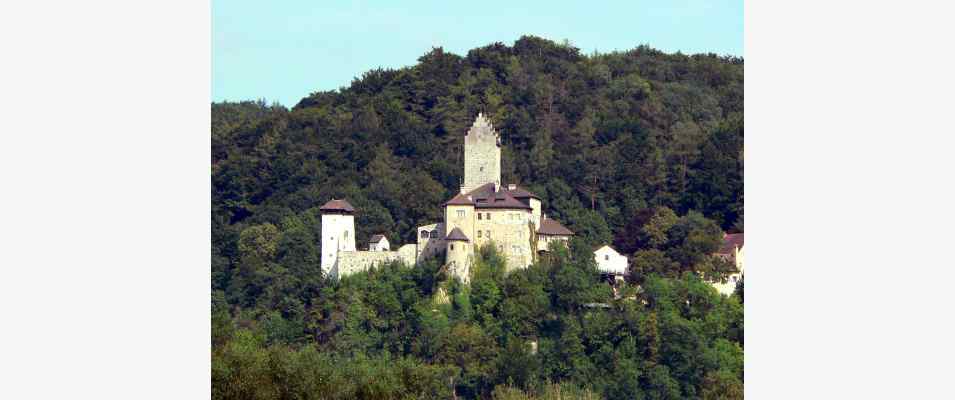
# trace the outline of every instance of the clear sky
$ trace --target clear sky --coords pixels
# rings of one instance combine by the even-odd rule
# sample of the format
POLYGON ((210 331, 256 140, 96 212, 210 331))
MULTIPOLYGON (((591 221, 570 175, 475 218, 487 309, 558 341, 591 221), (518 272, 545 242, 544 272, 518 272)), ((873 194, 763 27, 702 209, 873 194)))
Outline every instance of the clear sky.
POLYGON ((396 68, 412 65, 433 47, 442 46, 447 51, 464 56, 468 50, 498 41, 510 45, 525 33, 560 42, 565 38, 585 53, 625 50, 644 44, 668 52, 698 53, 705 52, 743 56, 743 1, 708 1, 517 1, 321 1, 285 1, 213 0, 212 5, 212 101, 265 99, 290 107, 312 92, 341 88, 365 71, 379 67, 396 68))

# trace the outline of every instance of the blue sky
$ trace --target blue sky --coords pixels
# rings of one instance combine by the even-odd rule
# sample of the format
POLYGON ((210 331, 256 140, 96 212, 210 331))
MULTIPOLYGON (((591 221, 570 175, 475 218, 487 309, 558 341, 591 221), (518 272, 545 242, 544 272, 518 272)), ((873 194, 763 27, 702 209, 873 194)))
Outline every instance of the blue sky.
POLYGON ((706 52, 743 56, 743 1, 577 1, 571 2, 545 1, 284 1, 212 0, 212 101, 234 101, 264 98, 290 107, 312 92, 337 89, 348 85, 354 77, 374 68, 398 68, 415 64, 418 57, 438 46, 463 57, 471 49, 499 41, 509 45, 526 33, 559 42, 566 38, 585 53, 625 50, 644 44, 669 52, 699 53, 706 52))

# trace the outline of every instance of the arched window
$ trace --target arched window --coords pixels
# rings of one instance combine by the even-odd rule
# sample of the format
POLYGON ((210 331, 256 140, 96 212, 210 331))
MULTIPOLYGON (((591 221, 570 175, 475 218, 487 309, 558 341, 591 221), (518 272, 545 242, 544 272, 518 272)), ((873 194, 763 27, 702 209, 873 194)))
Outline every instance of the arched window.
POLYGON ((430 236, 429 235, 428 231, 421 231, 420 238, 425 239, 426 239, 430 236))
POLYGON ((450 246, 450 250, 454 250, 454 246, 452 243, 450 246))

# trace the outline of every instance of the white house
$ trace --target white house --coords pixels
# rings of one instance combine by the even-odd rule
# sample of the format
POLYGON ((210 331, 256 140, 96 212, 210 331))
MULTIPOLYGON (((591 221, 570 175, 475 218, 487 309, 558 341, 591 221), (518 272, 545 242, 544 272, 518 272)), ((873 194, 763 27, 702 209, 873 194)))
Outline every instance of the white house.
POLYGON ((731 295, 735 290, 737 282, 743 278, 744 272, 744 254, 743 250, 744 240, 744 233, 737 233, 735 234, 724 234, 723 244, 716 254, 719 257, 732 261, 736 268, 737 272, 730 274, 725 283, 713 283, 712 285, 721 293, 727 295, 731 295))
POLYGON ((369 241, 369 251, 390 251, 390 245, 387 239, 384 235, 380 234, 372 235, 369 241))
POLYGON ((594 254, 598 269, 601 273, 616 276, 628 275, 628 262, 627 257, 620 254, 609 245, 605 245, 595 250, 594 254))

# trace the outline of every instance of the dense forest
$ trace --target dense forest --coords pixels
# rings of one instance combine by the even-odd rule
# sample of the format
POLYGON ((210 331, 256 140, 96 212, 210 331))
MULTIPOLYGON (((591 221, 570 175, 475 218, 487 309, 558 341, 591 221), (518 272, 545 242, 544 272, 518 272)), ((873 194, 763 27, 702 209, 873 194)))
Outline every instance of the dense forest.
POLYGON ((341 90, 313 93, 290 109, 262 102, 212 103, 212 389, 214 398, 263 398, 386 399, 409 398, 742 398, 743 298, 741 284, 733 296, 720 296, 705 280, 720 280, 728 267, 713 257, 724 231, 743 230, 743 59, 727 56, 667 54, 643 45, 630 51, 586 55, 571 45, 525 35, 510 46, 498 43, 472 50, 464 57, 436 48, 405 69, 368 71, 341 90), (569 246, 523 270, 504 275, 502 261, 493 249, 482 249, 470 287, 447 280, 436 261, 416 266, 391 264, 335 282, 323 277, 319 266, 321 219, 317 208, 332 197, 345 198, 356 207, 357 241, 361 247, 372 233, 385 233, 392 244, 413 242, 416 226, 441 221, 441 204, 457 191, 463 172, 463 136, 479 111, 489 115, 502 137, 503 179, 528 188, 543 199, 545 212, 578 234, 569 246), (592 247, 606 242, 631 258, 632 275, 618 297, 595 270, 592 247))

